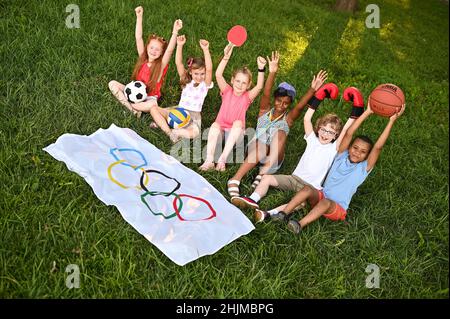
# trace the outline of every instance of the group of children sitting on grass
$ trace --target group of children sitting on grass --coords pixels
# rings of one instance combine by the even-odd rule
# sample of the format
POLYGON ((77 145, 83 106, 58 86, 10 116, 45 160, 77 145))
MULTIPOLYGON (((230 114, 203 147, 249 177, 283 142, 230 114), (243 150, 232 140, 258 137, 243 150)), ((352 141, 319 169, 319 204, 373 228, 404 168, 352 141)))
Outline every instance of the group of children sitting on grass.
MULTIPOLYGON (((373 168, 396 120, 404 112, 404 107, 392 116, 375 144, 366 136, 359 135, 354 137, 355 133, 365 119, 373 113, 369 105, 364 109, 363 97, 357 88, 351 87, 344 89, 343 99, 354 104, 349 118, 344 125, 337 115, 330 113, 318 118, 314 126, 311 119, 322 101, 327 98, 335 99, 340 91, 334 83, 326 83, 327 73, 321 70, 312 80, 310 87, 293 108, 289 108, 296 100, 296 89, 287 82, 280 83, 272 94, 280 58, 278 52, 272 52, 270 57, 256 59, 258 70, 256 85, 252 88, 252 74, 246 66, 234 71, 229 85, 222 74, 233 52, 233 45, 229 44, 224 48, 224 55, 216 69, 215 76, 222 100, 218 115, 209 129, 205 162, 199 168, 203 171, 213 170, 225 171, 227 157, 244 134, 247 109, 263 89, 255 136, 248 144, 246 157, 236 173, 227 183, 232 204, 242 208, 248 207, 253 209, 256 222, 270 219, 287 223, 288 229, 297 234, 307 225, 322 216, 332 220, 344 220, 352 197, 373 168), (308 108, 303 119, 306 148, 292 175, 275 175, 283 163, 287 138, 290 130, 304 108, 308 108), (267 211, 260 209, 258 202, 266 195, 270 187, 297 192, 295 196, 287 203, 267 211), (254 192, 247 197, 240 195, 239 186, 242 179, 250 170, 259 165, 259 173, 252 185, 254 192), (290 217, 294 211, 306 205, 310 205, 310 212, 298 221, 290 217), (216 145, 224 133, 226 138, 223 149, 215 165, 214 158, 216 145), (266 63, 269 69, 269 76, 264 84, 266 63)), ((149 113, 153 119, 151 127, 161 129, 174 143, 183 138, 196 138, 201 132, 201 112, 204 100, 208 92, 213 86, 212 75, 213 67, 208 41, 201 39, 199 43, 205 57, 195 57, 187 59, 187 69, 183 62, 182 53, 186 38, 178 33, 182 26, 181 19, 174 22, 172 36, 168 42, 155 34, 150 35, 145 45, 142 36, 143 7, 136 7, 136 45, 139 56, 131 79, 144 82, 147 87, 148 97, 144 102, 131 104, 123 93, 124 85, 116 81, 109 82, 109 89, 121 103, 139 117, 143 111, 149 113), (166 122, 170 108, 161 108, 158 103, 171 56, 176 47, 175 61, 182 89, 181 97, 177 106, 188 110, 191 116, 191 122, 183 128, 171 129, 166 122)))

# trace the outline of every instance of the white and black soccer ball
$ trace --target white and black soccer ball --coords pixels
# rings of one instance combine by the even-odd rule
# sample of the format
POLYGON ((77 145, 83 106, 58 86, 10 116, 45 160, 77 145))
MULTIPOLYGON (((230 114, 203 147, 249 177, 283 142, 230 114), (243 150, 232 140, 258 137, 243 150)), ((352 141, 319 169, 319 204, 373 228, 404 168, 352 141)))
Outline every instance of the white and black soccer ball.
POLYGON ((136 103, 143 102, 147 97, 146 89, 146 85, 141 81, 132 81, 126 85, 124 89, 124 93, 127 99, 130 103, 136 103))

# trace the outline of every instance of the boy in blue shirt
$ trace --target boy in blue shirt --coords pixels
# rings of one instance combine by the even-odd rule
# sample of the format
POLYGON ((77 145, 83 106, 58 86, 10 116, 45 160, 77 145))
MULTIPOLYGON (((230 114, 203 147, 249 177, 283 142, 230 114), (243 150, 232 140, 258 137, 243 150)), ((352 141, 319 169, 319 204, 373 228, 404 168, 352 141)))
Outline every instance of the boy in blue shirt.
POLYGON ((322 215, 327 218, 333 220, 345 220, 349 204, 358 187, 362 184, 375 165, 394 124, 404 111, 405 104, 399 112, 390 117, 388 124, 374 145, 368 137, 362 136, 356 136, 352 143, 353 136, 356 131, 364 120, 373 113, 368 103, 367 110, 353 123, 347 131, 341 143, 337 154, 328 174, 321 191, 309 186, 306 186, 296 194, 286 206, 284 211, 272 216, 272 219, 280 221, 288 221, 288 229, 297 234, 307 225, 316 220, 322 215), (289 220, 289 214, 301 203, 307 200, 312 208, 308 214, 299 221, 293 220, 289 220))

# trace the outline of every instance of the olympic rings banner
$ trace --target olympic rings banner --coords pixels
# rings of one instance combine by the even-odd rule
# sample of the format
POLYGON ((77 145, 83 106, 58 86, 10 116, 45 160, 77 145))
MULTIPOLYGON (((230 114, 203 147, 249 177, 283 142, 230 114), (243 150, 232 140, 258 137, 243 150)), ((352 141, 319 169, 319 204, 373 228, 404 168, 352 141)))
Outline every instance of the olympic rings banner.
POLYGON ((186 167, 174 158, 164 153, 130 129, 117 127, 113 123, 107 130, 101 129, 89 136, 66 134, 59 137, 55 143, 43 149, 56 159, 64 162, 68 168, 83 177, 100 200, 106 204, 116 206, 124 219, 175 263, 179 265, 184 265, 202 256, 213 254, 229 243, 253 230, 254 226, 240 210, 230 203, 211 185, 200 175, 186 167))

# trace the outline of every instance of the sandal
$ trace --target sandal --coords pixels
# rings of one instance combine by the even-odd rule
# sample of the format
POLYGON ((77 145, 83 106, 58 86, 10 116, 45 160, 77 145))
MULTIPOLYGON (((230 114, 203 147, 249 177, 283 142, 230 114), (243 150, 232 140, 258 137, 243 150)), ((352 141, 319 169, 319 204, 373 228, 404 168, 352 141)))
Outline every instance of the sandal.
POLYGON ((228 193, 230 197, 235 197, 240 196, 239 189, 240 181, 236 180, 229 180, 227 183, 228 189, 228 193), (236 185, 237 186, 232 186, 232 185, 236 185))
POLYGON ((262 175, 258 174, 253 182, 251 186, 253 188, 251 189, 256 189, 256 188, 259 184, 262 178, 262 175))

